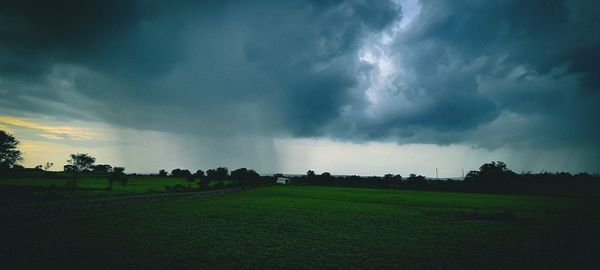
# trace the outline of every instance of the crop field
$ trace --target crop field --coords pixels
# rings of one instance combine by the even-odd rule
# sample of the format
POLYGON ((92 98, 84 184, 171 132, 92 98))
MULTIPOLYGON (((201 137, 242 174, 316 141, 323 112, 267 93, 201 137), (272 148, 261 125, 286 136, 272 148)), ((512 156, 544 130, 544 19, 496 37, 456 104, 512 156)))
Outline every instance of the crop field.
MULTIPOLYGON (((67 178, 36 178, 32 177, 26 178, 21 177, 17 178, 0 178, 0 189, 8 187, 19 187, 31 194, 27 194, 35 199, 44 201, 49 200, 71 199, 105 197, 113 197, 127 195, 133 195, 149 193, 156 193, 165 192, 165 186, 181 185, 196 188, 198 187, 197 183, 191 183, 182 178, 149 176, 129 176, 126 185, 117 182, 113 183, 111 191, 106 190, 108 185, 107 178, 102 176, 84 176, 77 180, 77 189, 72 191, 66 186, 67 182, 67 178)), ((219 181, 213 180, 209 185, 214 185, 219 182, 230 183, 234 182, 229 180, 219 181)), ((4 201, 0 197, 0 204, 4 201)), ((15 195, 13 191, 13 194, 2 194, 5 195, 15 195)), ((16 194, 20 196, 23 194, 16 194)))
POLYGON ((596 198, 581 198, 518 196, 302 186, 267 186, 206 198, 178 198, 160 202, 114 203, 100 208, 59 210, 39 204, 35 206, 0 206, 0 254, 5 269, 105 269, 130 268, 155 269, 224 269, 315 269, 537 269, 598 269, 600 250, 600 204, 596 198))

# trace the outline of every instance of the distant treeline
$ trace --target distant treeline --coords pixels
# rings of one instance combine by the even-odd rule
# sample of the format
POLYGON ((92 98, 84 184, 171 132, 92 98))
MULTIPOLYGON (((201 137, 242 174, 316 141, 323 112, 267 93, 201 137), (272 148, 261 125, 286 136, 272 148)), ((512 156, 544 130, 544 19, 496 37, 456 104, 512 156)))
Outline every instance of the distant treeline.
MULTIPOLYGON (((505 163, 499 161, 484 164, 476 171, 469 171, 464 180, 446 179, 428 179, 422 175, 410 174, 407 178, 400 175, 387 174, 382 177, 376 176, 334 176, 327 172, 317 174, 310 169, 305 175, 297 176, 285 176, 281 174, 276 174, 272 176, 262 176, 252 169, 242 168, 230 171, 225 167, 220 167, 204 171, 198 170, 193 173, 186 169, 175 169, 170 172, 161 169, 157 174, 125 174, 121 171, 122 177, 115 176, 115 168, 105 164, 94 165, 80 172, 78 176, 106 176, 111 186, 113 179, 122 179, 126 181, 124 176, 144 175, 149 177, 149 181, 154 177, 165 177, 182 178, 188 180, 189 186, 177 185, 165 187, 167 191, 179 192, 186 191, 215 189, 233 187, 253 187, 277 183, 278 178, 283 177, 288 178, 291 185, 308 185, 397 189, 433 191, 470 192, 533 195, 589 196, 600 196, 600 176, 595 174, 581 173, 574 174, 562 172, 556 173, 543 172, 539 173, 516 173, 508 169, 505 163), (219 181, 210 185, 211 181, 219 181)), ((41 167, 27 168, 16 166, 9 170, 4 170, 2 175, 11 177, 60 178, 70 179, 73 175, 72 169, 67 165, 62 172, 45 171, 41 167)))
POLYGON ((518 174, 508 169, 505 163, 499 161, 483 164, 478 171, 470 171, 463 180, 444 179, 446 180, 428 179, 421 175, 410 174, 406 179, 400 175, 388 174, 382 177, 374 176, 367 177, 355 176, 334 176, 326 172, 318 175, 313 171, 309 170, 306 175, 290 177, 291 183, 302 185, 315 185, 349 187, 362 187, 385 188, 418 190, 437 191, 474 192, 536 195, 559 195, 600 196, 600 176, 586 173, 571 174, 563 172, 557 173, 526 173, 518 174))

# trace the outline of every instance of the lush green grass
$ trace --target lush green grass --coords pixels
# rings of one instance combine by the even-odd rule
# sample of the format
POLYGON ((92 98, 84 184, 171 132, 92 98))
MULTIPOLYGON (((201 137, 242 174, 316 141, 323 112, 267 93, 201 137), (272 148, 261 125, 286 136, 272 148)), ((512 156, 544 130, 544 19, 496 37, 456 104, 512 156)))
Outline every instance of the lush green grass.
MULTIPOLYGON (((155 191, 164 191, 164 185, 171 185, 180 184, 188 186, 189 182, 182 178, 148 176, 147 176, 129 176, 126 186, 116 182, 113 185, 113 191, 125 191, 135 193, 143 193, 154 190, 155 191)), ((59 178, 50 178, 46 179, 42 178, 10 178, 6 179, 0 179, 0 185, 9 185, 38 186, 47 187, 54 185, 57 187, 66 187, 67 179, 59 178)), ((99 176, 82 176, 77 181, 77 187, 83 189, 104 189, 108 187, 107 177, 99 176)))
POLYGON ((0 211, 3 220, 0 224, 0 249, 1 263, 18 268, 105 269, 130 267, 178 269, 237 268, 267 269, 290 268, 302 269, 309 268, 365 269, 378 268, 432 269, 521 269, 554 268, 582 269, 598 267, 600 213, 597 200, 590 199, 513 196, 320 187, 273 186, 248 190, 220 197, 180 199, 162 202, 139 203, 88 210, 71 210, 60 212, 49 212, 43 208, 0 211))
MULTIPOLYGON (((108 197, 160 192, 165 192, 165 186, 172 186, 178 184, 195 188, 199 187, 196 182, 191 183, 182 178, 149 176, 129 176, 126 185, 117 182, 113 183, 111 192, 105 189, 108 187, 107 177, 101 176, 82 176, 77 181, 77 190, 73 191, 67 191, 67 178, 26 178, 22 177, 18 178, 0 178, 0 187, 5 186, 19 186, 48 188, 34 192, 34 196, 43 200, 49 199, 48 192, 49 188, 53 186, 52 199, 70 199, 99 197, 108 197)), ((230 180, 220 181, 213 180, 210 184, 211 187, 219 182, 228 183, 234 182, 230 180)))

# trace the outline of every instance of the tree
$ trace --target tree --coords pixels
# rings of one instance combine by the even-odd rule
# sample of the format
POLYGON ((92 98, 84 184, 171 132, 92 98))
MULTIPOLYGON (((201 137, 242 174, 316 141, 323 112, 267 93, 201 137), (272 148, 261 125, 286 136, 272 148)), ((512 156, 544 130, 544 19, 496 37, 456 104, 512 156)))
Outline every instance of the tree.
POLYGON ((109 185, 107 188, 108 190, 112 190, 112 186, 113 182, 120 182, 124 185, 127 183, 128 179, 125 173, 124 172, 125 168, 123 167, 115 167, 110 170, 110 173, 108 177, 108 181, 109 185))
POLYGON ((306 174, 306 179, 307 183, 314 183, 316 180, 317 179, 316 174, 313 170, 308 170, 306 174))
POLYGON ((417 175, 413 173, 414 174, 410 174, 407 180, 408 182, 415 183, 425 183, 426 179, 425 177, 421 175, 417 175))
POLYGON ((253 170, 249 170, 245 168, 241 168, 231 172, 231 178, 235 180, 237 180, 238 184, 242 186, 255 186, 259 185, 260 177, 258 173, 253 170))
POLYGON ((17 148, 19 141, 10 134, 3 130, 0 130, 0 171, 8 170, 14 167, 18 162, 22 160, 21 153, 17 148))
POLYGON ((178 168, 173 170, 172 169, 171 176, 175 177, 179 177, 187 179, 190 179, 192 176, 191 172, 189 170, 185 169, 183 170, 178 168))
POLYGON ((194 177, 199 178, 197 179, 201 179, 205 177, 205 175, 204 171, 200 170, 197 170, 195 174, 194 173, 194 177))
POLYGON ((89 171, 93 166, 95 162, 95 158, 87 154, 78 153, 76 154, 70 154, 71 159, 68 160, 68 165, 64 165, 65 171, 73 173, 72 181, 69 183, 72 188, 76 188, 77 182, 76 182, 80 174, 86 171, 89 171))
POLYGON ((319 182, 317 183, 322 184, 329 184, 333 183, 334 177, 328 172, 323 172, 317 177, 319 182))
POLYGON ((197 171, 194 175, 194 177, 198 178, 198 183, 200 191, 201 190, 208 190, 209 188, 210 180, 206 177, 205 172, 201 170, 197 170, 197 171))
POLYGON ((167 176, 167 174, 168 174, 166 170, 162 169, 161 169, 158 174, 158 176, 164 176, 162 177, 167 176))
POLYGON ((402 180, 402 176, 400 175, 399 175, 388 174, 384 175, 383 179, 385 183, 385 185, 390 186, 397 186, 402 180))
POLYGON ((226 167, 219 167, 216 169, 210 169, 206 171, 206 177, 212 180, 223 180, 228 178, 229 174, 228 168, 226 167))
POLYGON ((489 183, 498 183, 505 182, 510 177, 515 175, 514 171, 509 170, 507 166, 504 162, 500 161, 493 162, 489 163, 485 163, 479 167, 479 171, 470 171, 465 178, 465 181, 475 181, 489 183))
POLYGON ((100 165, 93 166, 93 172, 99 174, 106 174, 111 172, 112 171, 112 167, 110 165, 104 164, 98 164, 100 165))
POLYGON ((178 168, 174 169, 171 172, 171 176, 176 177, 177 177, 182 174, 181 173, 182 170, 178 168))

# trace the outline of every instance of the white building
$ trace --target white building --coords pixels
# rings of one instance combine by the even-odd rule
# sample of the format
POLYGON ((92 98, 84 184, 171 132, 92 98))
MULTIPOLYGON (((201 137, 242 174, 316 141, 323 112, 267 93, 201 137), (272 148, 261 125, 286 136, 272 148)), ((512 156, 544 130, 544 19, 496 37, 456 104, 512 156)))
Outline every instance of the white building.
POLYGON ((280 184, 288 184, 290 183, 290 179, 285 177, 278 177, 277 180, 277 182, 275 183, 280 184))

